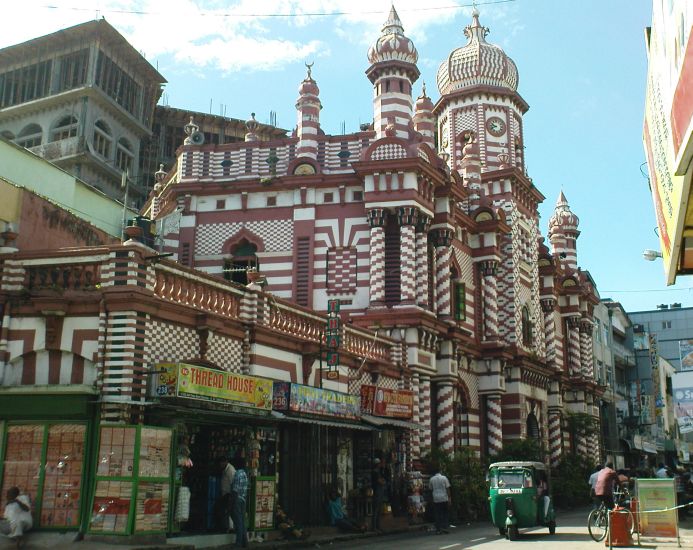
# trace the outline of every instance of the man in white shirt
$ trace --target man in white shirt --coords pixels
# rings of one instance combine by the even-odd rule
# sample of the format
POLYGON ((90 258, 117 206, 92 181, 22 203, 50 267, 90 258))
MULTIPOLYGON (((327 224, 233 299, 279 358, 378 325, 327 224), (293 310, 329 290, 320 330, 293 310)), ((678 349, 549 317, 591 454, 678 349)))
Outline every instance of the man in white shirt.
POLYGON ((24 533, 31 529, 33 525, 30 500, 27 495, 21 494, 17 487, 12 487, 6 492, 7 502, 4 512, 4 520, 0 522, 0 531, 16 542, 17 548, 21 546, 24 533))
POLYGON ((218 508, 219 520, 220 527, 223 532, 228 532, 232 525, 230 517, 232 508, 231 495, 231 489, 236 471, 232 464, 229 463, 228 458, 221 455, 218 459, 218 464, 220 468, 220 496, 217 504, 218 508))
POLYGON ((599 505, 599 500, 596 496, 595 492, 595 488, 599 472, 604 468, 603 463, 596 466, 595 471, 590 475, 588 483, 590 487, 590 496, 593 502, 593 508, 597 508, 599 505))
POLYGON ((432 497, 434 509, 436 532, 438 534, 448 533, 449 521, 449 502, 451 502, 450 483, 447 477, 438 470, 435 475, 430 478, 429 483, 432 493, 432 497))

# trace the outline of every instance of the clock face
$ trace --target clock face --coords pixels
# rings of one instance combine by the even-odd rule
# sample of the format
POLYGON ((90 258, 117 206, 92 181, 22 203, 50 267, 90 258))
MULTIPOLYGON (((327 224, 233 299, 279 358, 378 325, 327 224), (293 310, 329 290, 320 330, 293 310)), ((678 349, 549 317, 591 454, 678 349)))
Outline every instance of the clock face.
POLYGON ((506 123, 501 119, 497 117, 490 117, 486 122, 486 128, 489 133, 495 137, 499 137, 505 134, 506 130, 506 123))

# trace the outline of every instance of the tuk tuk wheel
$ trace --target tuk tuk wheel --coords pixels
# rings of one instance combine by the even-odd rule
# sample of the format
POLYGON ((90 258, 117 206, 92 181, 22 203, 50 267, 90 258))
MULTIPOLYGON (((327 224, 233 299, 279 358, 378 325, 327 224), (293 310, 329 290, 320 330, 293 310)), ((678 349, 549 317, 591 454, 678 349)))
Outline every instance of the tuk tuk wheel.
POLYGON ((556 531, 556 522, 552 520, 553 521, 550 521, 548 525, 549 529, 549 533, 552 535, 554 535, 556 531))
POLYGON ((518 538, 519 534, 518 528, 515 526, 508 528, 508 540, 514 541, 518 538))
POLYGON ((506 537, 506 530, 504 527, 500 527, 498 528, 499 532, 499 535, 504 538, 506 537))

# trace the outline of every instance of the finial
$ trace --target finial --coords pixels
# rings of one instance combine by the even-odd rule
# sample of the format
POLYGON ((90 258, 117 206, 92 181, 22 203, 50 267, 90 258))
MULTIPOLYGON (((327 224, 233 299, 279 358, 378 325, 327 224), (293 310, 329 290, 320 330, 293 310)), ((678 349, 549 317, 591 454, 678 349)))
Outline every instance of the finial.
POLYGON ((422 90, 422 94, 425 98, 426 96, 426 85, 425 81, 423 81, 422 90))
POLYGON ((315 62, 314 61, 311 63, 305 63, 305 65, 307 69, 307 79, 311 80, 312 78, 312 68, 315 62))
POLYGON ((470 41, 475 38, 480 42, 485 42, 485 37, 489 32, 489 28, 481 26, 479 19, 479 11, 476 6, 476 2, 473 3, 474 7, 472 13, 472 23, 464 28, 464 34, 470 41))

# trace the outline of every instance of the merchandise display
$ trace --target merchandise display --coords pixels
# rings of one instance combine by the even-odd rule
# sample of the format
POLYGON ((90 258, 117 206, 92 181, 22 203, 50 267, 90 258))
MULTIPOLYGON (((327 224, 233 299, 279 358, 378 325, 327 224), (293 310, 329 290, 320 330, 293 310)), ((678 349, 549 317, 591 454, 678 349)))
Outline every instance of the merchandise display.
POLYGON ((84 455, 84 443, 86 431, 86 425, 55 425, 48 428, 48 441, 40 517, 40 523, 41 527, 54 526, 74 527, 79 525, 80 492, 84 455))
MULTIPOLYGON (((27 494, 33 501, 38 494, 45 425, 20 425, 7 427, 7 438, 2 489, 17 486, 22 494, 27 494)), ((0 499, 2 509, 4 509, 7 490, 3 490, 0 499)))
POLYGON ((154 428, 142 428, 140 434, 139 473, 139 478, 148 477, 161 478, 168 477, 170 468, 171 442, 171 431, 154 428))
POLYGON ((138 491, 135 512, 135 531, 140 532, 157 532, 166 531, 167 527, 169 494, 169 484, 157 482, 140 482, 138 486, 138 491))
POLYGON ((122 427, 110 426, 103 426, 101 430, 99 454, 97 473, 98 476, 114 477, 130 477, 133 475, 135 451, 136 432, 137 428, 133 426, 122 427))
POLYGON ((252 523, 254 530, 268 530, 273 528, 273 521, 275 509, 276 484, 274 479, 257 478, 255 482, 254 493, 254 514, 252 523))
POLYGON ((103 532, 123 534, 127 533, 132 493, 132 481, 97 481, 95 491, 90 530, 94 532, 103 532))
POLYGON ((86 428, 85 424, 29 424, 25 425, 8 426, 0 505, 4 509, 6 489, 15 485, 32 500, 36 527, 77 527, 80 522, 80 507, 82 495, 82 482, 86 428), (43 455, 45 458, 45 468, 41 468, 43 455))

